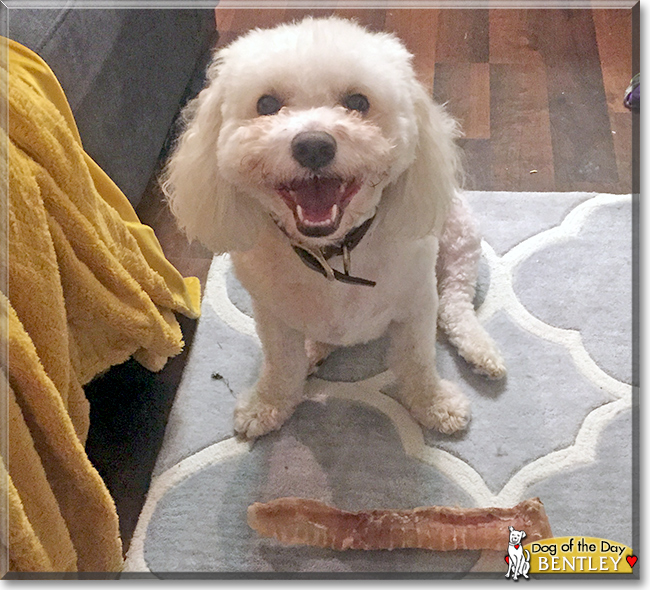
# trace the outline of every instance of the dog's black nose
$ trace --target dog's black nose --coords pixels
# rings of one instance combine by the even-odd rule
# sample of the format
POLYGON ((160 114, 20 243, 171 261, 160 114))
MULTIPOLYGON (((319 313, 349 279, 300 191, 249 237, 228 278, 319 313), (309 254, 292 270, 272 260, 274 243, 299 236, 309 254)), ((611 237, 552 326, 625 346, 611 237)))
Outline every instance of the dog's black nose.
POLYGON ((294 137, 291 146, 294 159, 303 166, 312 170, 316 171, 330 164, 336 155, 337 144, 335 138, 328 133, 320 131, 306 131, 300 133, 294 137))

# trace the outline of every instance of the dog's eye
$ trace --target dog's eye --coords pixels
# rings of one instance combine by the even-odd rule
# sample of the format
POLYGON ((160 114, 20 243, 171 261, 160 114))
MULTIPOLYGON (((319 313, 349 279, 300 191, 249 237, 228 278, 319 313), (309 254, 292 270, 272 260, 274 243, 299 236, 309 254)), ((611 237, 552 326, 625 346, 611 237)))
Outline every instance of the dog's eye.
POLYGON ((260 97, 257 103, 257 113, 260 115, 272 115, 277 113, 281 109, 283 105, 279 99, 271 95, 264 95, 260 97))
POLYGON ((362 94, 355 93, 347 96, 343 99, 342 103, 347 109, 357 111, 363 114, 367 113, 370 107, 370 104, 368 98, 362 94))

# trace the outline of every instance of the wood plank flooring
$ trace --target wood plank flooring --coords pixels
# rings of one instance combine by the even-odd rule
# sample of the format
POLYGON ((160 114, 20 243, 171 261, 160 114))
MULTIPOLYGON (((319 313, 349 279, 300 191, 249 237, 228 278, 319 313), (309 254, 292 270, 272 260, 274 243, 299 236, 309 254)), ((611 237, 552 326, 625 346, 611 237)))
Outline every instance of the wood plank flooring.
MULTIPOLYGON (((393 32, 401 38, 412 53, 419 77, 436 99, 445 103, 464 128, 463 149, 468 190, 632 192, 633 182, 633 141, 638 141, 638 133, 633 133, 634 118, 622 105, 623 94, 639 60, 632 51, 635 22, 630 8, 599 10, 438 10, 359 10, 239 9, 222 0, 215 11, 221 47, 253 27, 265 27, 311 15, 337 15, 354 18, 372 30, 393 32)), ((110 372, 88 395, 95 398, 95 423, 103 421, 89 441, 90 449, 117 503, 126 548, 143 501, 168 412, 185 363, 184 356, 172 362, 157 376, 142 376, 139 369, 127 365, 110 372), (128 417, 116 407, 109 409, 101 388, 113 390, 135 383, 147 390, 128 417), (134 446, 127 443, 134 435, 139 442, 134 446)), ((137 211, 142 221, 153 227, 167 256, 185 276, 197 276, 204 284, 212 255, 198 244, 189 244, 176 228, 153 177, 137 211)), ((194 323, 183 321, 188 348, 191 344, 194 323)))

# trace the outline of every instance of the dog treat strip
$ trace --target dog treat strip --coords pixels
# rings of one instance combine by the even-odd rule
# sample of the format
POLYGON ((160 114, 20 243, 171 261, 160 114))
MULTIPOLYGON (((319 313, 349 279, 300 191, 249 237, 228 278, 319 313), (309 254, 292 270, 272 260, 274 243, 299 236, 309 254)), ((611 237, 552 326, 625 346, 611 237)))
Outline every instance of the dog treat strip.
POLYGON ((464 550, 505 549, 508 545, 510 525, 527 533, 526 543, 552 537, 550 526, 542 502, 537 498, 529 499, 511 508, 464 508, 436 506, 416 508, 411 510, 381 510, 346 512, 315 500, 289 497, 276 499, 266 503, 255 503, 248 507, 248 524, 262 536, 275 538, 286 545, 308 545, 339 550, 355 549, 370 550, 378 549, 417 548, 439 551, 464 550))

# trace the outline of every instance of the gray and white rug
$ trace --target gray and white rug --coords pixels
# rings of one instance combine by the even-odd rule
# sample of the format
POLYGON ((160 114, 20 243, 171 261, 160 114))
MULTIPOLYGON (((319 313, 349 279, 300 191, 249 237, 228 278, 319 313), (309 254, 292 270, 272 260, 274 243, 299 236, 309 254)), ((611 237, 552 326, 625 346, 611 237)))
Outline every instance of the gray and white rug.
POLYGON ((431 552, 415 550, 337 552, 311 547, 289 547, 259 536, 245 524, 248 504, 284 496, 317 498, 343 509, 410 508, 426 505, 509 506, 536 495, 543 501, 555 536, 581 535, 610 539, 634 548, 639 538, 633 491, 632 451, 639 439, 633 432, 633 413, 638 411, 632 385, 632 204, 630 196, 577 193, 467 193, 484 235, 482 270, 477 301, 479 317, 503 350, 509 373, 503 382, 490 382, 474 374, 448 345, 438 343, 441 376, 458 382, 471 399, 473 417, 467 432, 453 437, 422 430, 390 396, 391 376, 384 366, 385 340, 335 352, 308 383, 309 396, 283 428, 250 444, 233 439, 232 414, 236 395, 254 383, 262 360, 247 295, 232 274, 228 257, 216 257, 211 267, 196 336, 171 415, 146 502, 127 557, 126 571, 173 575, 193 572, 207 575, 388 574, 439 576, 481 570, 478 552, 431 552))

